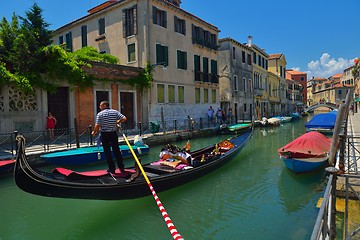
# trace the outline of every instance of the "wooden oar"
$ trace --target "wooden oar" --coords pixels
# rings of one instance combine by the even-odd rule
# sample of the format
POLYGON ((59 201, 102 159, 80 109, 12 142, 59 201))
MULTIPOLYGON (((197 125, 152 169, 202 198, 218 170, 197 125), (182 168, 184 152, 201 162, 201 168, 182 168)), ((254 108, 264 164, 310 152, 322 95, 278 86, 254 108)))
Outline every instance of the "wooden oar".
POLYGON ((173 239, 178 240, 183 240, 182 236, 180 234, 176 229, 160 200, 155 191, 143 168, 135 153, 130 144, 125 134, 123 133, 121 128, 119 127, 120 132, 122 133, 123 137, 131 152, 138 166, 144 177, 155 200, 162 215, 173 238, 173 239))

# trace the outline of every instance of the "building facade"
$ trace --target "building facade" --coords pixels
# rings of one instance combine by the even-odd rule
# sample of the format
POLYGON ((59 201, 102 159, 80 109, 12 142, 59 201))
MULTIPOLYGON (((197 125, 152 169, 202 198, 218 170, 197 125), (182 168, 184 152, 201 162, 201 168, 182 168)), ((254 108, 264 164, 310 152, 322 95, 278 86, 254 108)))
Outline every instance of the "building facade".
MULTIPOLYGON (((272 89, 270 90, 269 88, 269 94, 271 93, 275 97, 279 98, 279 103, 278 105, 275 101, 273 104, 276 115, 285 115, 286 113, 288 101, 286 97, 287 86, 286 81, 286 67, 287 63, 284 54, 271 54, 269 55, 268 64, 268 71, 272 73, 276 76, 276 80, 273 75, 273 79, 272 83, 273 84, 269 83, 269 87, 271 85, 272 89)), ((270 76, 269 79, 270 81, 270 76)))
POLYGON ((92 99, 94 112, 97 107, 96 101, 101 98, 108 98, 118 103, 117 109, 121 111, 127 109, 126 114, 133 116, 132 122, 141 122, 160 121, 162 112, 166 113, 165 120, 193 117, 205 117, 209 105, 219 106, 218 55, 217 51, 218 39, 218 28, 185 11, 180 8, 181 1, 168 1, 163 0, 135 1, 108 1, 89 10, 89 14, 55 30, 53 39, 55 44, 65 44, 71 52, 86 46, 92 46, 102 53, 108 53, 119 58, 122 65, 145 68, 148 63, 153 67, 153 86, 138 97, 135 89, 124 88, 124 86, 117 84, 117 93, 115 99, 111 94, 111 89, 107 86, 96 85, 93 90, 93 94, 87 96, 92 99))
POLYGON ((219 72, 220 94, 220 100, 221 108, 227 112, 229 108, 231 108, 236 119, 242 119, 251 120, 254 113, 254 103, 253 78, 252 80, 253 73, 252 50, 246 44, 242 44, 231 38, 219 39, 219 72))
POLYGON ((248 41, 247 46, 252 49, 253 73, 253 92, 255 113, 255 117, 260 121, 263 117, 267 117, 267 109, 269 109, 268 77, 268 61, 269 55, 262 49, 253 43, 253 39, 252 36, 248 36, 248 41))

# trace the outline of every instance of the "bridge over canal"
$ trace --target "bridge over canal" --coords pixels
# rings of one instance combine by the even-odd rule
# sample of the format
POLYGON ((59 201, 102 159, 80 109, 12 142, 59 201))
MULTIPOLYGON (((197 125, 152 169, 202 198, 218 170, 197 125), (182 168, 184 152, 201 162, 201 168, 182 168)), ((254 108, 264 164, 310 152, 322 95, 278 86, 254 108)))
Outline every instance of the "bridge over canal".
POLYGON ((338 109, 338 108, 337 104, 336 104, 329 102, 325 102, 321 103, 319 102, 309 107, 304 110, 305 114, 307 112, 311 112, 318 108, 322 107, 326 107, 332 110, 337 109, 338 109))

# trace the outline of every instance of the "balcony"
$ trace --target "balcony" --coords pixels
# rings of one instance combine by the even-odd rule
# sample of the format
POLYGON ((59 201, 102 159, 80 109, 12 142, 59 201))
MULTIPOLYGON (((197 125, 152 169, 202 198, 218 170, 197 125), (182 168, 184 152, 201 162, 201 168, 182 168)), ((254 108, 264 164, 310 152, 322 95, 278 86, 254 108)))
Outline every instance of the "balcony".
POLYGON ((257 96, 262 96, 264 91, 264 89, 260 88, 256 88, 252 89, 254 90, 254 95, 257 96))

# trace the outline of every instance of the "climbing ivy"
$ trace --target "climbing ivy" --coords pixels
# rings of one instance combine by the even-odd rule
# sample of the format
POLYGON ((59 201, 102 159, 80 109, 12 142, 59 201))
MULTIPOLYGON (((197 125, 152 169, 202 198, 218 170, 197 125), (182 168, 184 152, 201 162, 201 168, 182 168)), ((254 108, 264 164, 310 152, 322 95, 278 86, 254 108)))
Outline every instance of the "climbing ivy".
MULTIPOLYGON (((54 92, 61 82, 66 81, 71 86, 76 86, 82 89, 92 86, 95 80, 113 81, 105 78, 97 78, 86 74, 83 67, 91 67, 91 62, 101 62, 115 64, 119 62, 118 58, 109 54, 101 54, 93 47, 84 47, 74 52, 74 53, 67 51, 66 45, 50 45, 51 41, 52 33, 47 29, 49 25, 42 17, 42 10, 35 2, 31 9, 26 14, 26 18, 17 17, 14 13, 11 24, 4 17, 0 23, 0 86, 4 84, 15 84, 18 88, 26 93, 34 93, 34 88, 39 88, 50 92, 54 92)), ((143 92, 145 88, 151 87, 152 77, 150 64, 148 65, 140 76, 123 82, 130 85, 143 92)))

